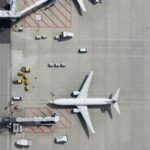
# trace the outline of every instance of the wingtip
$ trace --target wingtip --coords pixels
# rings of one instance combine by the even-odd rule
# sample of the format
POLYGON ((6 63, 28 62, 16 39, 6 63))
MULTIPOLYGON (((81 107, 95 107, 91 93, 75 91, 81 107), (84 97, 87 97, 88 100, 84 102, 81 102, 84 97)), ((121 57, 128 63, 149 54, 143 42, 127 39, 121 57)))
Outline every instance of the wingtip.
POLYGON ((93 132, 91 133, 95 134, 95 130, 94 129, 90 131, 93 132))

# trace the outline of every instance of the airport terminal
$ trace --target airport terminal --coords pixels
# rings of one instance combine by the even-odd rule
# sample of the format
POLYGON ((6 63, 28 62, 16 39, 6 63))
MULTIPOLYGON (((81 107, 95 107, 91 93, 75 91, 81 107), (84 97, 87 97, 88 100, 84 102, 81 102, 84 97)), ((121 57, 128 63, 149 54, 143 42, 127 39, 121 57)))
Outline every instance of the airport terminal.
POLYGON ((149 14, 150 2, 147 0, 47 0, 1 0, 0 4, 0 92, 1 107, 0 108, 0 142, 2 150, 16 150, 20 149, 39 150, 43 149, 46 150, 68 150, 72 149, 77 150, 150 150, 150 85, 149 81, 150 73, 150 25, 149 14))

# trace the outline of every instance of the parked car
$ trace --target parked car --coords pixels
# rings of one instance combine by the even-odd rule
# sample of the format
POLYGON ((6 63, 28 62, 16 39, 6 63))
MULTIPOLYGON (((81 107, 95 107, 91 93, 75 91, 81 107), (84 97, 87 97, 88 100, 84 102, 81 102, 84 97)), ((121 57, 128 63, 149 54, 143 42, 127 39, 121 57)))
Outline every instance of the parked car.
POLYGON ((48 63, 48 67, 54 67, 54 63, 50 63, 49 65, 48 63))
POLYGON ((54 67, 60 67, 60 63, 56 63, 55 62, 54 67))
POLYGON ((66 64, 65 63, 61 63, 60 66, 61 67, 66 67, 66 64))

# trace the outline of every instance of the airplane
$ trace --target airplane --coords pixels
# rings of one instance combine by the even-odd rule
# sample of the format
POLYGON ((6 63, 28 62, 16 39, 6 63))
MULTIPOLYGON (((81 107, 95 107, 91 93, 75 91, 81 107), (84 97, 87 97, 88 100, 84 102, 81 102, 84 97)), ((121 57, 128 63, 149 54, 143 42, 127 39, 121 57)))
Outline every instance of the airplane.
POLYGON ((86 10, 83 0, 76 0, 78 3, 81 9, 85 12, 86 12, 86 10))
POLYGON ((93 105, 110 105, 114 106, 114 107, 119 114, 120 114, 120 111, 118 103, 118 99, 120 91, 120 88, 118 88, 118 89, 114 95, 108 98, 87 98, 88 94, 88 91, 91 81, 94 71, 91 71, 88 76, 82 88, 79 93, 79 95, 75 98, 64 98, 53 100, 52 100, 48 103, 56 105, 71 106, 76 106, 78 108, 78 112, 80 112, 82 116, 86 123, 86 124, 93 134, 95 133, 88 111, 88 107, 86 106, 93 105))

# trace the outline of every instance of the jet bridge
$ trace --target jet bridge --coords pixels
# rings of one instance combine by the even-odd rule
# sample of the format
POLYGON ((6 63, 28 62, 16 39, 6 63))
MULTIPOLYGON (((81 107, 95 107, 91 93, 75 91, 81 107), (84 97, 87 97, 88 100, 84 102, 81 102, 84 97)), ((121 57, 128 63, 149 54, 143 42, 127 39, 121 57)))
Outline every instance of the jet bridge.
POLYGON ((18 117, 17 116, 16 121, 18 123, 22 123, 20 124, 27 123, 33 123, 41 125, 44 124, 52 124, 57 123, 60 119, 60 117, 59 116, 55 114, 55 115, 52 116, 42 117, 26 118, 18 117))
POLYGON ((55 4, 54 3, 57 1, 55 0, 39 0, 33 4, 26 8, 18 12, 16 12, 16 0, 12 0, 11 2, 10 0, 10 8, 12 8, 8 11, 6 10, 0 10, 0 19, 10 19, 14 20, 15 19, 20 18, 28 14, 32 11, 37 9, 43 5, 46 4, 50 6, 55 4))

